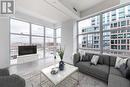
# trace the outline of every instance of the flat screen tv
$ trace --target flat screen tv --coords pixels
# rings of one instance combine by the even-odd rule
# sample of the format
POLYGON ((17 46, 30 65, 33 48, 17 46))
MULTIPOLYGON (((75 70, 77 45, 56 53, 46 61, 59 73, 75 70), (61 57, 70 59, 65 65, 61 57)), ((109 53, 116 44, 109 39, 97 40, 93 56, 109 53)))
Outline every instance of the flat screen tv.
POLYGON ((35 45, 30 45, 28 46, 18 46, 18 55, 21 56, 22 55, 35 54, 37 53, 37 46, 35 45))

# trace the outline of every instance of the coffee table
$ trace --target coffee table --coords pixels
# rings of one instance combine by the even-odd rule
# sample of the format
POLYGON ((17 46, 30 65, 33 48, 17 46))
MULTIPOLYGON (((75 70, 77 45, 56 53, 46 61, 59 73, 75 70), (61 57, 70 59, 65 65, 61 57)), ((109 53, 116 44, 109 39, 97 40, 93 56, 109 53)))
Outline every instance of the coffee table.
MULTIPOLYGON (((59 71, 57 74, 53 75, 50 73, 52 69, 52 68, 57 67, 58 67, 59 64, 56 64, 48 67, 41 70, 40 77, 40 85, 42 84, 42 80, 41 82, 42 76, 41 75, 45 76, 53 85, 53 87, 58 87, 56 86, 60 87, 58 85, 69 77, 70 78, 72 74, 76 73, 77 71, 78 73, 78 67, 76 67, 72 65, 65 63, 64 70, 63 71, 59 71)), ((72 78, 77 81, 77 86, 79 83, 79 72, 77 78, 78 76, 78 79, 72 78)))

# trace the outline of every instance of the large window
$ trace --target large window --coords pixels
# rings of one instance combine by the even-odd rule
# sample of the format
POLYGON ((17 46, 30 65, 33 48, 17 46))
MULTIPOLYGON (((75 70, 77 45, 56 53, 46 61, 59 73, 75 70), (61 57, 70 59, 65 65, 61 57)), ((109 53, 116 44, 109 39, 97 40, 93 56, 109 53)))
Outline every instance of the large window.
POLYGON ((54 29, 49 28, 45 28, 45 55, 47 58, 52 57, 54 58, 54 29))
POLYGON ((93 17, 92 17, 88 19, 81 21, 78 23, 79 33, 78 31, 79 35, 79 39, 78 37, 79 45, 79 49, 84 50, 90 51, 91 50, 92 51, 99 52, 100 44, 100 35, 99 31, 100 33, 99 23, 100 25, 99 21, 100 23, 99 18, 101 16, 95 16, 93 17))
POLYGON ((31 40, 33 45, 37 45, 37 53, 39 56, 39 58, 43 58, 44 56, 44 27, 42 26, 40 26, 32 24, 31 26, 32 32, 32 33, 31 37, 32 35, 31 40))
POLYGON ((32 35, 39 36, 44 36, 44 27, 42 26, 40 26, 32 24, 31 26, 32 30, 32 35))
POLYGON ((59 29, 56 29, 56 41, 57 49, 59 49, 61 45, 61 28, 57 28, 59 29))
POLYGON ((27 45, 31 44, 30 43, 30 39, 29 41, 30 33, 29 35, 30 31, 30 29, 29 25, 30 27, 29 23, 24 22, 12 19, 10 20, 11 30, 11 36, 10 41, 11 39, 10 43, 11 41, 10 46, 11 44, 10 48, 11 46, 10 51, 11 55, 11 59, 16 59, 18 55, 18 46, 27 45))
POLYGON ((24 34, 29 34, 30 32, 30 27, 29 23, 25 22, 12 19, 10 20, 11 26, 11 33, 24 34))
MULTIPOLYGON (((18 46, 33 45, 37 45, 37 53, 40 59, 41 58, 45 58, 43 57, 50 58, 54 57, 54 42, 56 42, 54 38, 56 38, 56 36, 54 34, 54 29, 48 28, 43 26, 35 25, 37 24, 32 24, 28 22, 24 22, 19 20, 14 19, 10 19, 10 43, 11 47, 10 45, 11 60, 16 59, 17 59, 18 53, 18 46)), ((58 39, 62 39, 60 38, 60 34, 57 35, 59 35, 57 40, 58 40, 58 44, 60 44, 60 40, 58 39)))
POLYGON ((129 56, 130 54, 130 43, 129 45, 130 39, 129 40, 130 32, 130 27, 129 29, 130 23, 130 5, 129 5, 118 8, 112 10, 99 15, 99 16, 95 16, 78 22, 78 38, 79 50, 85 51, 83 50, 91 51, 96 50, 97 53, 99 51, 101 53, 108 54, 121 55, 129 56), (100 25, 100 17, 101 17, 102 21, 100 25), (97 49, 98 49, 100 50, 97 51, 97 49))

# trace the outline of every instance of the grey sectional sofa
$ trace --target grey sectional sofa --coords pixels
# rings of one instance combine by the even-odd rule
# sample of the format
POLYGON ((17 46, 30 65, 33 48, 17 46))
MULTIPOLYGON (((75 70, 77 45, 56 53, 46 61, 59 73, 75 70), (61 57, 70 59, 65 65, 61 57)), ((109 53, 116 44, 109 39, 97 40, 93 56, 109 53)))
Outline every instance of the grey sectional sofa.
MULTIPOLYGON (((108 87, 130 87, 130 82, 127 78, 123 77, 123 76, 119 70, 115 68, 114 67, 116 62, 116 58, 115 56, 103 55, 96 54, 86 53, 86 54, 82 56, 82 61, 80 55, 78 54, 74 54, 74 59, 73 61, 74 65, 78 67, 80 72, 82 72, 82 73, 90 75, 95 77, 108 83, 108 87), (99 55, 99 57, 98 64, 96 65, 92 65, 90 62, 93 55, 99 55)), ((130 70, 130 60, 128 60, 127 65, 130 70)))
POLYGON ((19 76, 14 74, 12 75, 9 74, 9 70, 7 69, 0 69, 0 87, 25 87, 25 80, 19 76))

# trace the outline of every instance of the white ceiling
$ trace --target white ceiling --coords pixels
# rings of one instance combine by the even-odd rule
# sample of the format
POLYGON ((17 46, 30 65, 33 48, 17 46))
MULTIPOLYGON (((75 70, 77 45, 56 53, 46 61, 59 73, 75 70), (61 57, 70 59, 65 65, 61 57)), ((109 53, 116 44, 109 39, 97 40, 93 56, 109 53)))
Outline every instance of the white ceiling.
POLYGON ((19 11, 20 11, 28 15, 30 15, 41 19, 46 20, 52 23, 56 23, 64 21, 66 19, 67 20, 71 18, 67 16, 53 7, 51 6, 43 0, 16 0, 16 12, 19 11))
MULTIPOLYGON (((61 23, 67 20, 74 18, 74 16, 78 16, 75 14, 64 5, 60 4, 60 1, 64 1, 62 0, 15 0, 16 4, 16 12, 19 11, 34 17, 48 21, 54 24, 61 23)), ((65 0, 70 5, 71 5, 73 9, 73 5, 74 6, 77 8, 78 8, 79 11, 83 11, 92 7, 97 4, 101 3, 102 2, 106 0, 65 0)))
POLYGON ((76 7, 79 11, 83 11, 88 9, 96 5, 97 4, 101 3, 102 2, 106 0, 66 0, 67 2, 71 4, 71 5, 76 7))

